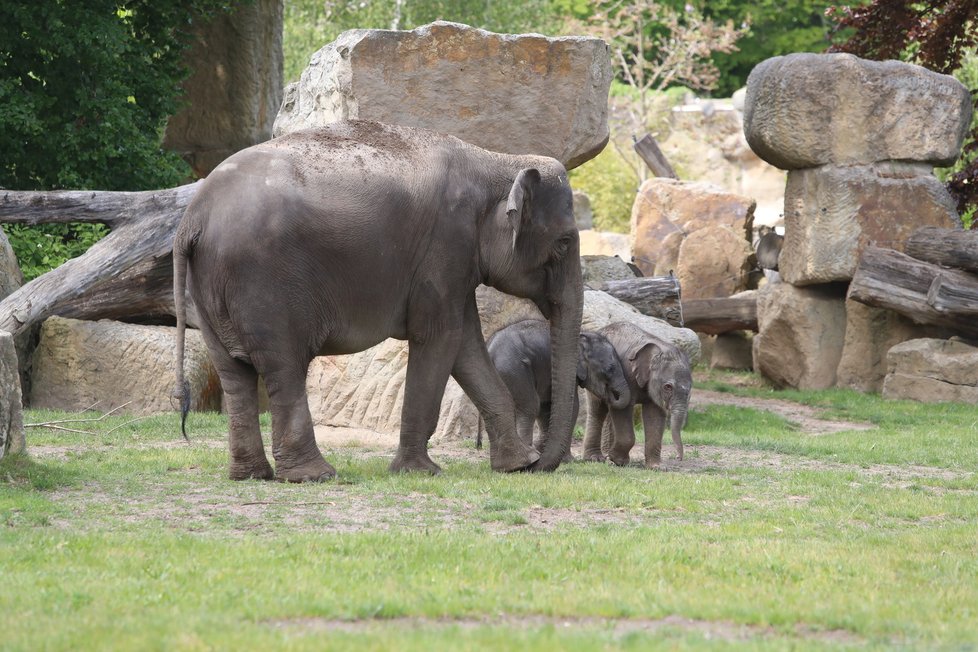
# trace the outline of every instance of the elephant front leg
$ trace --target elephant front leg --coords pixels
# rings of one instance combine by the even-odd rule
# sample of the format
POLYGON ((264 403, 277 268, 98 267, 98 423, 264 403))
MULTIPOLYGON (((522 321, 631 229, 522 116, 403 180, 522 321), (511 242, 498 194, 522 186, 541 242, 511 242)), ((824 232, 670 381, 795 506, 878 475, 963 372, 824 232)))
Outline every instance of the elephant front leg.
POLYGON ((608 454, 609 459, 617 466, 627 466, 630 460, 629 454, 635 443, 635 437, 633 419, 634 411, 632 407, 621 409, 610 409, 614 433, 613 441, 608 454))
POLYGON ((608 416, 608 406, 598 397, 588 392, 588 414, 583 449, 583 461, 605 462, 605 457, 602 451, 601 441, 602 437, 602 429, 608 416))
MULTIPOLYGON (((539 450, 544 450, 548 444, 550 433, 550 428, 551 412, 549 404, 542 406, 537 421, 540 432, 540 437, 536 447, 539 450)), ((579 400, 575 393, 574 402, 574 407, 572 417, 575 424, 577 421, 579 410, 579 400)), ((569 447, 561 463, 570 463, 574 461, 574 457, 569 447)))
POLYGON ((663 410, 653 403, 643 405, 642 415, 645 434, 645 467, 651 469, 658 468, 661 462, 661 448, 665 424, 665 414, 663 410))
POLYGON ((472 296, 466 306, 463 327, 463 340, 451 373, 485 418, 486 429, 490 443, 490 463, 493 470, 507 472, 525 470, 540 458, 539 453, 517 435, 514 401, 491 361, 482 334, 474 296, 472 296))
POLYGON ((443 333, 440 338, 423 342, 410 341, 401 420, 399 447, 389 468, 393 472, 419 471, 434 474, 440 473, 441 469, 428 455, 428 442, 437 425, 441 403, 454 360, 458 354, 460 339, 459 330, 443 333))

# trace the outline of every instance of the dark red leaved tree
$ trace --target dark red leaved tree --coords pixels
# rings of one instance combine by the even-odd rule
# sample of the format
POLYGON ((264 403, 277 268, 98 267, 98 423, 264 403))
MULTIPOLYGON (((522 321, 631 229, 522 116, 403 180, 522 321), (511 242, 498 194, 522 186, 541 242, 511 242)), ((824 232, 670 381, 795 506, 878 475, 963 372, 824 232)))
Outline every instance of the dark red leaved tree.
MULTIPOLYGON (((862 7, 838 6, 829 9, 828 14, 838 23, 836 34, 851 33, 846 40, 833 46, 830 51, 851 53, 864 58, 879 60, 892 59, 908 60, 940 73, 951 74, 960 68, 966 53, 973 52, 978 44, 978 0, 873 0, 862 7)), ((978 123, 974 122, 962 154, 964 167, 949 177, 948 187, 958 203, 959 213, 978 206, 978 123)), ((972 96, 978 104, 978 88, 971 87, 972 96)), ((972 229, 978 228, 978 220, 973 220, 972 229)))

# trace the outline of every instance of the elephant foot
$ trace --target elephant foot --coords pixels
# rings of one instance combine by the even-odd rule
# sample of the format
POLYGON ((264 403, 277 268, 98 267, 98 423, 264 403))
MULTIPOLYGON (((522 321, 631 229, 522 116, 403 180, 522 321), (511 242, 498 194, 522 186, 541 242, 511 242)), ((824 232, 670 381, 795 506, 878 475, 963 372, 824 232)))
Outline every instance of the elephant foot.
POLYGON ((294 465, 277 461, 276 480, 295 483, 312 482, 323 482, 335 478, 336 474, 335 468, 325 461, 319 454, 318 459, 314 458, 294 465))
POLYGON ((423 472, 432 475, 438 475, 442 471, 441 467, 431 460, 426 451, 412 454, 399 449, 389 467, 390 471, 395 473, 410 472, 423 472))
POLYGON ((274 478, 274 471, 263 454, 260 459, 251 461, 238 461, 232 460, 229 466, 229 476, 231 480, 247 480, 251 479, 264 480, 270 480, 274 478))
POLYGON ((653 470, 660 470, 661 460, 654 459, 650 460, 646 459, 644 465, 646 469, 653 470))
POLYGON ((568 451, 561 461, 562 464, 575 462, 576 460, 571 451, 568 451))
POLYGON ((514 440, 514 444, 507 446, 497 444, 497 451, 490 450, 490 461, 492 470, 499 472, 516 472, 529 469, 534 463, 540 459, 540 453, 531 446, 520 440, 514 440))
POLYGON ((582 457, 582 461, 587 462, 597 462, 602 463, 606 461, 606 457, 602 453, 598 452, 591 452, 585 451, 582 457))
POLYGON ((623 455, 616 455, 615 453, 611 453, 608 458, 608 462, 620 467, 628 466, 630 459, 629 455, 627 453, 623 455))

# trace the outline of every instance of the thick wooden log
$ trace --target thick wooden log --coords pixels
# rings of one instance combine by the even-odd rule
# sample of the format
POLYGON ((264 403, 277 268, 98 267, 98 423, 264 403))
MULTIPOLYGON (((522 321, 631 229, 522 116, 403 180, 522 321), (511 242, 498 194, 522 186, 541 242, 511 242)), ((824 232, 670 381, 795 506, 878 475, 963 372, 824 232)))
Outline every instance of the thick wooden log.
MULTIPOLYGON (((0 329, 16 334, 52 315, 88 319, 173 315, 172 276, 172 245, 174 233, 186 207, 198 189, 197 183, 166 190, 135 192, 84 191, 43 192, 9 191, 0 192, 0 222, 31 224, 54 222, 99 222, 108 225, 111 232, 82 255, 31 281, 0 302, 0 329)), ((188 311, 188 323, 195 324, 197 320, 191 305, 188 311)))
POLYGON ((685 326, 697 332, 714 335, 741 330, 758 331, 756 297, 728 297, 724 298, 696 299, 683 301, 682 307, 685 326))
POLYGON ((660 276, 658 277, 638 277, 633 279, 610 281, 605 282, 599 289, 634 307, 644 314, 662 319, 675 326, 682 326, 682 314, 680 306, 680 285, 676 276, 660 276))
POLYGON ((935 264, 921 261, 897 251, 869 246, 863 253, 849 288, 848 297, 865 304, 889 309, 904 315, 917 323, 946 326, 968 337, 978 337, 978 276, 967 272, 945 268, 935 264))
POLYGON ((905 243, 904 251, 908 255, 922 261, 978 273, 978 231, 932 227, 923 227, 914 231, 905 243))
POLYGON ((676 174, 654 139, 650 134, 646 134, 644 137, 634 142, 633 148, 643 160, 655 176, 676 179, 678 178, 676 174))

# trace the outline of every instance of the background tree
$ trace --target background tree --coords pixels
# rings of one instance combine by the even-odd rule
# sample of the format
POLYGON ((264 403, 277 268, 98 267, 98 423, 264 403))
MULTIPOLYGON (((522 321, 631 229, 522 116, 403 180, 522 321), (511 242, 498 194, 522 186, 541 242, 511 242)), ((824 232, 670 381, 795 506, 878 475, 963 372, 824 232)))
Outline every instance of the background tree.
MULTIPOLYGON (((82 189, 131 190, 170 187, 187 178, 190 170, 176 154, 163 151, 159 145, 166 120, 178 108, 179 84, 186 74, 181 57, 194 21, 230 4, 217 0, 45 0, 5 0, 0 7, 0 187, 19 190, 82 189)), ((6 227, 9 238, 29 277, 81 252, 105 231, 100 225, 55 225, 48 227, 6 227)))
MULTIPOLYGON (((970 90, 974 99, 978 100, 978 78, 975 53, 978 45, 978 0, 874 0, 867 5, 858 7, 844 6, 834 7, 829 13, 838 23, 840 30, 849 30, 851 35, 844 41, 832 47, 833 51, 848 52, 866 58, 879 60, 896 59, 913 62, 940 73, 955 74, 970 90)), ((975 229, 978 225, 972 218, 978 203, 978 115, 973 115, 972 128, 965 145, 961 160, 949 172, 948 187, 958 202, 958 208, 975 229)))

